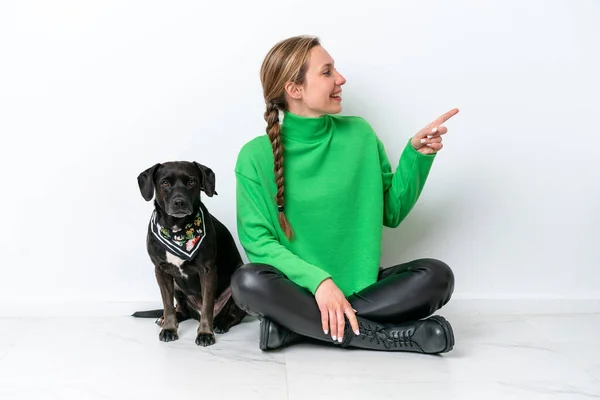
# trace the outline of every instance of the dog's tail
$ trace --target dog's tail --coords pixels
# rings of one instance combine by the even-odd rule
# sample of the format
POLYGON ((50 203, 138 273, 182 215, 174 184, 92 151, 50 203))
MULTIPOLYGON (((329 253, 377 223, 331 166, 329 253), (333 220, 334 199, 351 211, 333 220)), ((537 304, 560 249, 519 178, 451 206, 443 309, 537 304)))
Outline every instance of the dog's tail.
POLYGON ((158 309, 156 310, 138 311, 133 313, 132 315, 133 317, 142 318, 159 318, 163 316, 163 309, 158 309))

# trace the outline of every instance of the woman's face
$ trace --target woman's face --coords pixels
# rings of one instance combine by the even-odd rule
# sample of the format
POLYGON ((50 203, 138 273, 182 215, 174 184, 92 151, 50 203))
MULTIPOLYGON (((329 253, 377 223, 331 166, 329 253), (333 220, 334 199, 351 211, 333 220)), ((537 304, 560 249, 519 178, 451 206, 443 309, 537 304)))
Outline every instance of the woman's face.
POLYGON ((344 77, 335 69, 333 60, 324 48, 320 46, 316 46, 311 49, 305 79, 303 85, 297 85, 290 83, 286 86, 286 95, 288 102, 288 107, 289 111, 297 115, 309 117, 317 117, 327 114, 334 114, 338 113, 342 110, 341 101, 341 87, 346 81, 344 77))

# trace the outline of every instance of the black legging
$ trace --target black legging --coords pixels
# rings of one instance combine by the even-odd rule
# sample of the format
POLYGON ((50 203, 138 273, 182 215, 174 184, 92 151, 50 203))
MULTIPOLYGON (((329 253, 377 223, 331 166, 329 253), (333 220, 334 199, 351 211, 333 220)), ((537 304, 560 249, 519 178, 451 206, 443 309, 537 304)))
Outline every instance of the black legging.
MULTIPOLYGON (((454 276, 452 270, 443 262, 433 259, 421 259, 380 270, 377 282, 355 294, 348 297, 348 301, 357 312, 357 316, 374 322, 399 324, 428 317, 448 302, 454 290, 454 276)), ((331 342, 331 337, 322 332, 321 315, 314 297, 310 292, 291 281, 282 273, 274 267, 264 264, 246 264, 236 271, 231 280, 232 296, 239 307, 253 316, 265 317, 297 333, 314 339, 331 342)))

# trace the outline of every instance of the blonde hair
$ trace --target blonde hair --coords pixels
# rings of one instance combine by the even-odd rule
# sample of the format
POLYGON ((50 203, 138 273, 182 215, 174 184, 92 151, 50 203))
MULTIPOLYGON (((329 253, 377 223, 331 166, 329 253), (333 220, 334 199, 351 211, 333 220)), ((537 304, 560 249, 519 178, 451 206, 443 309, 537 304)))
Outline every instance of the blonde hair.
POLYGON ((302 35, 289 38, 279 42, 268 52, 261 66, 260 76, 266 108, 264 118, 267 123, 266 132, 270 140, 274 157, 274 168, 277 191, 275 199, 278 209, 278 221, 288 240, 293 237, 293 231, 285 215, 284 208, 283 149, 279 118, 279 112, 287 109, 285 97, 285 86, 289 81, 300 85, 304 83, 310 52, 313 47, 321 45, 318 37, 302 35))

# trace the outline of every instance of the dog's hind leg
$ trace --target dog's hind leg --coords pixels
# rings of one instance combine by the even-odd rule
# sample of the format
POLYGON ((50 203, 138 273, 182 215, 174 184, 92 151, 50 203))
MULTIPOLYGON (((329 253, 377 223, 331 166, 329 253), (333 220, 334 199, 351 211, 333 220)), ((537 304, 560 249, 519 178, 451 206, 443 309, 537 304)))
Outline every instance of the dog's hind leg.
POLYGON ((237 306, 233 299, 229 297, 229 299, 222 309, 220 313, 215 317, 214 323, 214 327, 215 333, 222 334, 228 332, 230 328, 240 323, 247 314, 237 306))

